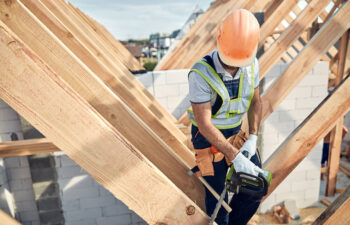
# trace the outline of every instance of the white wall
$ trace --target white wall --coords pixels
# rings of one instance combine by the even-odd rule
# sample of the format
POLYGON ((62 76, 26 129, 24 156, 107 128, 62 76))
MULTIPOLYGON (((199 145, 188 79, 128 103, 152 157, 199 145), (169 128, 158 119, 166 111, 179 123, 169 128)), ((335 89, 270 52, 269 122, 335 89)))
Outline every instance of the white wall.
POLYGON ((140 75, 136 76, 139 81, 144 84, 147 89, 153 94, 160 103, 174 115, 177 119, 189 108, 190 104, 188 96, 188 75, 189 69, 184 69, 182 70, 160 71, 150 72, 140 75))
MULTIPOLYGON (((328 73, 328 62, 319 62, 313 69, 297 86, 263 124, 260 131, 260 135, 262 158, 264 162, 300 123, 306 118, 327 95, 328 73)), ((296 168, 276 189, 262 204, 261 211, 265 212, 275 205, 280 203, 287 199, 292 199, 296 200, 297 206, 301 208, 310 206, 318 202, 320 183, 320 164, 322 153, 322 143, 319 143, 311 152, 296 168)), ((288 66, 287 64, 276 65, 265 77, 264 90, 267 90, 270 85, 275 81, 288 66)))
MULTIPOLYGON (((0 161, 1 167, 6 169, 6 177, 4 172, 2 176, 5 183, 2 191, 3 193, 1 197, 5 197, 7 201, 8 205, 7 207, 2 205, 0 206, 11 214, 16 216, 14 217, 24 225, 39 225, 39 216, 35 202, 31 175, 27 157, 8 157, 0 161), (9 211, 5 209, 9 207, 9 211)), ((0 142, 11 141, 11 135, 16 134, 19 139, 23 139, 21 124, 18 114, 13 110, 4 102, 0 100, 0 142)))
POLYGON ((78 165, 62 152, 55 153, 55 161, 61 198, 63 213, 65 221, 65 225, 145 225, 146 223, 138 216, 120 201, 113 196, 112 194, 99 184, 78 165))

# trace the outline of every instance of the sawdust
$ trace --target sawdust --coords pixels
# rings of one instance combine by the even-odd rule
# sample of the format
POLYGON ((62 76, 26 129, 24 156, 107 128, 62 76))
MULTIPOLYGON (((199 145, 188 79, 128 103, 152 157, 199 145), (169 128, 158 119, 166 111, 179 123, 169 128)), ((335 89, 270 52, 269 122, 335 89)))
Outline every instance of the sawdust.
MULTIPOLYGON (((264 214, 258 214, 254 215, 252 219, 249 221, 248 225, 280 225, 284 224, 293 225, 311 225, 316 219, 327 207, 323 205, 323 204, 319 202, 313 207, 299 209, 299 216, 302 217, 298 220, 292 220, 288 223, 279 223, 277 219, 274 217, 272 212, 264 214)), ((345 174, 338 170, 337 179, 337 189, 344 189, 350 185, 350 179, 345 174)), ((331 197, 326 197, 325 194, 326 179, 321 180, 320 187, 320 194, 319 199, 325 198, 332 202, 342 193, 338 193, 331 197)), ((350 161, 343 158, 339 161, 350 169, 350 161)))
MULTIPOLYGON (((305 225, 310 224, 314 221, 315 221, 318 216, 327 208, 325 207, 313 207, 309 208, 299 209, 299 214, 301 218, 298 220, 291 220, 288 224, 291 225, 305 225)), ((248 225, 279 225, 286 224, 288 223, 279 223, 277 219, 274 217, 272 213, 268 213, 259 215, 258 214, 254 215, 252 219, 249 221, 248 225)))

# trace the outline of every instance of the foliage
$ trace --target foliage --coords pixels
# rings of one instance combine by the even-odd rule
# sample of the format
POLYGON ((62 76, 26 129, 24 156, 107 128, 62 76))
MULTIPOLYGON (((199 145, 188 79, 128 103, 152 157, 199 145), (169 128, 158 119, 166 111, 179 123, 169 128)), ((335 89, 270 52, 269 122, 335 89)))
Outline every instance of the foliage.
POLYGON ((148 61, 147 63, 146 61, 143 65, 144 68, 148 71, 153 71, 154 69, 157 64, 157 62, 155 61, 148 61))
POLYGON ((150 44, 150 40, 148 39, 138 39, 140 40, 133 39, 129 39, 125 42, 130 43, 136 43, 138 45, 143 45, 141 46, 148 45, 150 44))

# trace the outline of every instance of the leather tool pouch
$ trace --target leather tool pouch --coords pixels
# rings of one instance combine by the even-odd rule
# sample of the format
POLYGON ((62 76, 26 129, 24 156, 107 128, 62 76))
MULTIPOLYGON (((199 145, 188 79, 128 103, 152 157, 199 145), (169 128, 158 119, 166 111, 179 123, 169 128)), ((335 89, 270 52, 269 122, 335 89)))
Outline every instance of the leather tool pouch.
MULTIPOLYGON (((223 153, 219 152, 215 154, 212 153, 210 148, 206 148, 204 149, 194 149, 195 153, 196 163, 200 171, 200 173, 196 173, 197 176, 214 176, 214 171, 213 162, 217 162, 221 161, 224 157, 223 153)), ((244 132, 240 130, 236 135, 231 136, 228 140, 232 145, 238 149, 240 149, 248 138, 245 132, 244 132)), ((227 164, 229 165, 233 164, 225 157, 227 164)))
MULTIPOLYGON (((234 135, 229 138, 228 139, 229 143, 233 145, 233 146, 239 150, 243 145, 248 138, 247 134, 243 131, 241 130, 235 135, 234 135)), ((229 166, 233 163, 230 161, 229 161, 225 156, 226 161, 229 166)))
POLYGON ((210 148, 204 148, 206 149, 195 150, 195 153, 196 163, 201 173, 196 175, 207 176, 214 176, 213 157, 214 157, 212 153, 211 152, 210 148))

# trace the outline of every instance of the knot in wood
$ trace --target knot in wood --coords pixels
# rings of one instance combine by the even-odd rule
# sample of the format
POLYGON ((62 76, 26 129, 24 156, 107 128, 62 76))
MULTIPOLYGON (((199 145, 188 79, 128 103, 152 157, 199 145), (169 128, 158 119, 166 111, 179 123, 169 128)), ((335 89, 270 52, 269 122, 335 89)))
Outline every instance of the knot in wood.
POLYGON ((195 212, 195 207, 191 205, 186 207, 186 211, 187 215, 193 215, 195 212))
POLYGON ((8 6, 10 6, 12 4, 12 0, 5 0, 5 4, 8 6))
POLYGON ((160 222, 158 222, 154 225, 167 225, 167 224, 160 222))

